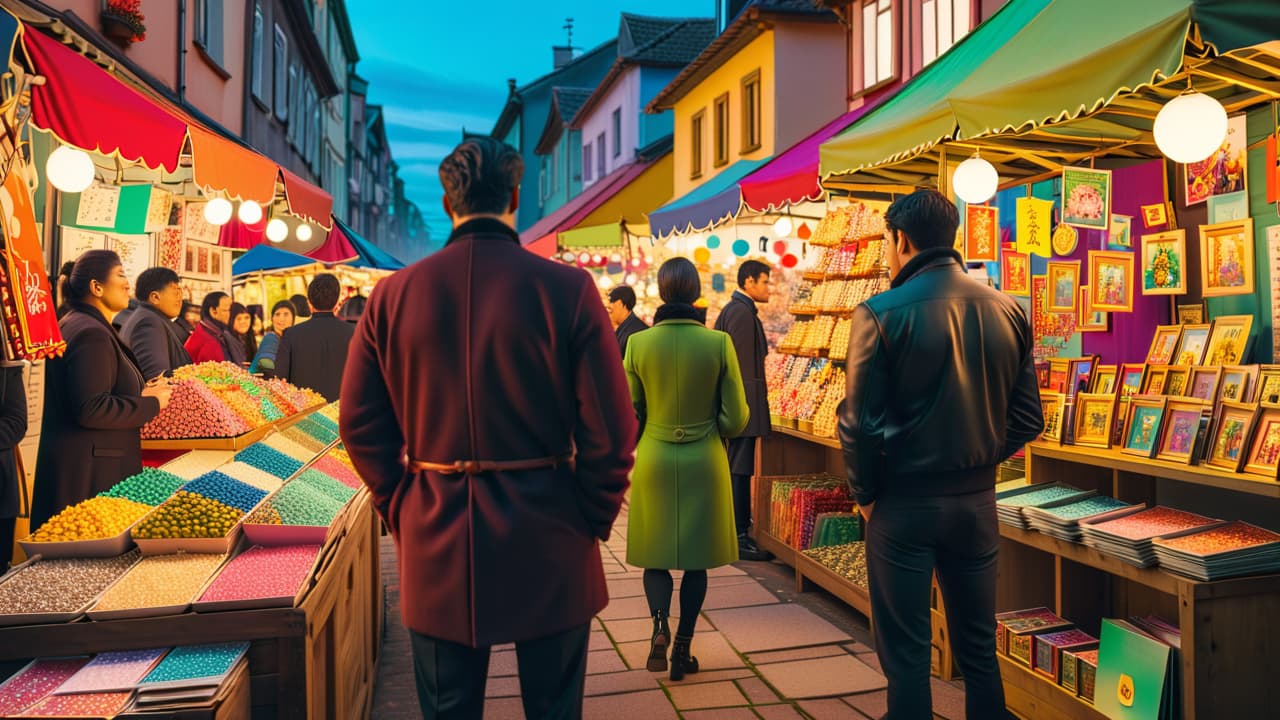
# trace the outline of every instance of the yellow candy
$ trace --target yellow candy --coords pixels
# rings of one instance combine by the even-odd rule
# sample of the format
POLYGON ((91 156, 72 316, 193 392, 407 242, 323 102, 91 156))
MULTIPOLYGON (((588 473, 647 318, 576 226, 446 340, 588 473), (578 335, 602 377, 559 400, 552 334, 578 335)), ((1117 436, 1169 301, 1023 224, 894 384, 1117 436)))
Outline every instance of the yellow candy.
POLYGON ((149 506, 122 498, 98 496, 67 508, 44 523, 30 538, 35 542, 66 542, 112 538, 121 534, 151 510, 149 506))

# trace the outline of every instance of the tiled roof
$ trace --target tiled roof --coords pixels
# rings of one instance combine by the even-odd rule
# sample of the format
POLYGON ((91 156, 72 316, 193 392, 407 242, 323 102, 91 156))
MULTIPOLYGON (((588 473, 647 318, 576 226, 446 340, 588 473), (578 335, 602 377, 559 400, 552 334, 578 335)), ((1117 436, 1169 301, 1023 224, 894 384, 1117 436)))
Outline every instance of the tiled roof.
POLYGON ((593 92, 592 88, 556 87, 552 89, 555 99, 555 105, 558 109, 562 122, 568 124, 593 92))
POLYGON ((618 55, 621 60, 642 64, 655 64, 681 66, 695 59, 716 36, 715 21, 709 18, 660 18, 623 13, 619 35, 618 55))

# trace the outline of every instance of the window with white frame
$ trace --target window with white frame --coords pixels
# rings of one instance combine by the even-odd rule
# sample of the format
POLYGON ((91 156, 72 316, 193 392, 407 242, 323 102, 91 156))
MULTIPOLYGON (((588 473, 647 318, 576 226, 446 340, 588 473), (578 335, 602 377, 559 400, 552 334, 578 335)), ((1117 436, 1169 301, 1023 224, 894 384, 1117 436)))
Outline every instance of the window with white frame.
POLYGON ((922 0, 921 7, 922 29, 922 59, 924 64, 928 64, 943 54, 971 30, 971 0, 922 0))
POLYGON ((861 11, 862 71, 862 80, 863 90, 895 78, 897 71, 895 59, 896 51, 896 26, 894 12, 894 0, 863 0, 861 11))

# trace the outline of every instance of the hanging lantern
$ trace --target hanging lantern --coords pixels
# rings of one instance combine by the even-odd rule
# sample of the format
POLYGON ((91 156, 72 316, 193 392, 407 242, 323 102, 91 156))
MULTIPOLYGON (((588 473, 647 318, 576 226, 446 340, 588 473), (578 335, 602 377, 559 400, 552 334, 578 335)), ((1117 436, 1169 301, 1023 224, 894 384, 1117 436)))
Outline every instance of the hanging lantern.
POLYGON ((621 254, 617 253, 613 253, 610 257, 610 263, 619 263, 623 260, 621 254))
POLYGON ((705 244, 707 248, 713 250, 718 249, 721 244, 720 238, 716 235, 711 235, 707 237, 705 244))
POLYGON ((603 290, 607 290, 613 287, 614 282, 610 275, 605 274, 600 277, 597 282, 598 286, 603 290))
POLYGON ((221 226, 227 224, 231 218, 233 209, 231 203, 226 198, 216 197, 207 202, 204 208, 204 218, 210 224, 216 226, 221 226))
POLYGON ((1153 129, 1154 138, 1158 148, 1164 155, 1177 162, 1185 164, 1199 162, 1208 158, 1220 147, 1227 134, 1228 122, 1226 111, 1220 102, 1213 97, 1200 93, 1193 92, 1180 95, 1164 105, 1155 118, 1153 129))
POLYGON ((565 251, 561 256, 561 260, 566 263, 573 263, 578 257, 571 251, 565 251))
POLYGON ((92 159, 85 151, 63 144, 51 153, 46 164, 46 173, 49 183, 58 190, 69 193, 80 193, 92 185, 96 172, 92 159))
POLYGON ((953 185, 956 195, 967 204, 980 204, 990 199, 997 191, 999 180, 998 174, 992 163, 976 155, 961 163, 956 169, 953 180, 953 185))
POLYGON ((626 284, 634 286, 638 283, 638 275, 633 272, 626 274, 625 279, 626 284))
POLYGON ((736 239, 732 245, 732 251, 735 256, 740 257, 746 256, 750 251, 750 243, 744 239, 736 239))
POLYGON ((255 225, 260 222, 263 216, 263 210, 261 205, 253 200, 244 200, 240 205, 237 212, 237 216, 241 222, 247 225, 255 225))
POLYGON ((812 233, 808 223, 802 222, 797 230, 796 235, 800 240, 807 240, 811 237, 812 233))
POLYGON ((267 223, 265 231, 268 240, 277 243, 283 242, 288 237, 288 226, 284 221, 278 218, 273 218, 267 223))
POLYGON ((298 240, 302 242, 307 242, 311 240, 313 236, 312 228, 308 225, 304 223, 298 225, 295 231, 295 235, 298 240))
POLYGON ((781 217, 773 224, 773 231, 776 237, 783 238, 790 236, 793 229, 793 225, 791 219, 788 217, 781 217))
POLYGON ((584 252, 578 255, 577 260, 579 265, 584 266, 590 263, 591 257, 588 253, 584 252))
POLYGON ((788 246, 786 242, 782 240, 777 240, 773 245, 773 250, 774 254, 781 256, 787 253, 788 246))

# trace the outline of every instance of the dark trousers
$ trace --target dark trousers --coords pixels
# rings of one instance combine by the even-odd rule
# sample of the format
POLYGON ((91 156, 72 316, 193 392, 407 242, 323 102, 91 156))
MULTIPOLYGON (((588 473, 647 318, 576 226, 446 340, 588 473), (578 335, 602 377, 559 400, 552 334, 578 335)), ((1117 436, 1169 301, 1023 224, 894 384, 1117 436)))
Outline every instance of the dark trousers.
POLYGON ((731 476, 731 483, 737 534, 741 536, 747 533, 752 524, 751 507, 751 479, 755 472, 755 454, 757 437, 739 437, 728 441, 727 450, 731 476))
MULTIPOLYGON (((525 717, 529 720, 580 720, 583 715, 583 701, 590 623, 553 635, 516 644, 517 662, 525 717)), ((490 647, 475 648, 411 632, 415 675, 421 710, 425 720, 482 720, 490 647)))
POLYGON ((932 720, 930 673, 931 643, 930 588, 935 568, 945 605, 951 645, 966 684, 966 716, 969 720, 1011 718, 1006 710, 995 646, 995 599, 999 537, 993 489, 972 494, 934 497, 882 496, 876 503, 867 530, 867 553, 875 647, 888 683, 888 720, 932 720))

